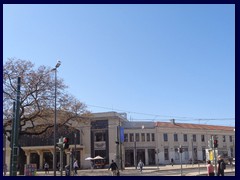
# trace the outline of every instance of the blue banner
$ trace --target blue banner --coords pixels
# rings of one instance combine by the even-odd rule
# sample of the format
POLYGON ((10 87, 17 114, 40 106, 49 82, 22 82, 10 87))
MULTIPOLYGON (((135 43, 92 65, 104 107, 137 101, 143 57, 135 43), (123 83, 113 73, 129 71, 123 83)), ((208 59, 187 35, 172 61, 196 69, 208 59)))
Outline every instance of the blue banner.
POLYGON ((124 141, 124 128, 122 127, 120 127, 120 142, 123 143, 124 141))

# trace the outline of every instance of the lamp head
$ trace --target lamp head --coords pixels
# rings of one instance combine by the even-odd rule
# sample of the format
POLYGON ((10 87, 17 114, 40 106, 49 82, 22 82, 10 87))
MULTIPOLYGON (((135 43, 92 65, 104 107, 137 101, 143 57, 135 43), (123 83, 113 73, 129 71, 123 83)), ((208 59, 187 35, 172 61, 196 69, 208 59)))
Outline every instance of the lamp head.
POLYGON ((61 65, 61 61, 58 61, 55 67, 57 68, 61 65))

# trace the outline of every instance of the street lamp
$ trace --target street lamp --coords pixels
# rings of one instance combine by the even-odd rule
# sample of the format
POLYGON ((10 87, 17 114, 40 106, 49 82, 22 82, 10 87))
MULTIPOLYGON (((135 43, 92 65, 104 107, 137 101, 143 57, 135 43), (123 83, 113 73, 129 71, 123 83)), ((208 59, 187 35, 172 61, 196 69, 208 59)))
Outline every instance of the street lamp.
POLYGON ((55 67, 55 68, 52 69, 52 71, 55 71, 55 111, 54 126, 54 149, 53 164, 54 176, 56 176, 56 135, 57 137, 56 132, 57 134, 56 130, 57 132, 56 128, 57 114, 56 106, 57 107, 56 103, 57 97, 57 68, 61 65, 61 61, 58 61, 55 67))

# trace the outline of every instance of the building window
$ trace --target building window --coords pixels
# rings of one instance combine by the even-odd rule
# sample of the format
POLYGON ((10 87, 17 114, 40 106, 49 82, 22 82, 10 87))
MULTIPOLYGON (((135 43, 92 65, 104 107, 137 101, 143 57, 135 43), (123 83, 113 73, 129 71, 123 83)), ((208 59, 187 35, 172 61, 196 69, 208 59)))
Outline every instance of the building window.
POLYGON ((156 134, 152 133, 152 141, 155 141, 155 135, 156 134))
POLYGON ((138 143, 140 139, 139 134, 140 133, 136 133, 135 136, 136 143, 137 141, 138 143))
POLYGON ((229 141, 232 142, 232 136, 229 136, 229 141))
POLYGON ((178 140, 178 135, 176 134, 174 134, 174 141, 177 142, 178 140))
POLYGON ((196 142, 196 134, 193 134, 193 142, 196 142))
POLYGON ((124 134, 124 142, 128 142, 128 134, 124 134))
POLYGON ((145 142, 145 133, 141 133, 141 136, 142 142, 145 142))
POLYGON ((132 133, 130 133, 130 142, 134 142, 134 134, 132 133))
POLYGON ((184 141, 185 142, 187 142, 187 134, 185 134, 183 135, 184 141))
POLYGON ((147 140, 149 143, 150 139, 150 133, 147 133, 147 140))
POLYGON ((227 136, 223 135, 223 142, 226 142, 226 137, 227 136))
POLYGON ((95 142, 104 141, 105 141, 105 133, 103 132, 98 132, 96 133, 95 134, 95 142))
POLYGON ((168 141, 168 134, 166 133, 164 133, 163 136, 165 142, 168 141))
POLYGON ((169 155, 168 148, 164 148, 164 158, 165 160, 169 160, 169 155))
POLYGON ((201 141, 204 142, 205 142, 205 136, 203 135, 201 135, 201 141))

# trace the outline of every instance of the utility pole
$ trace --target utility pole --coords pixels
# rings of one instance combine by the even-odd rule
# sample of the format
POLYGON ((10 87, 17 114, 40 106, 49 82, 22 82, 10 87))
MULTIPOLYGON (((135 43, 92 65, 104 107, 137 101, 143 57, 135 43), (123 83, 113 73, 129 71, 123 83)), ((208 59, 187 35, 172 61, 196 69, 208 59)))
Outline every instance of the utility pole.
POLYGON ((14 108, 12 109, 15 109, 14 118, 14 122, 12 124, 12 129, 11 136, 12 134, 11 151, 11 161, 10 176, 17 176, 17 167, 19 151, 19 143, 18 145, 19 131, 20 119, 19 115, 20 105, 20 93, 21 79, 22 78, 18 77, 17 84, 17 91, 16 108, 14 102, 14 108))
POLYGON ((183 149, 182 151, 182 146, 180 145, 178 149, 179 155, 180 153, 180 159, 181 169, 180 173, 181 171, 181 177, 182 175, 182 155, 183 149))
POLYGON ((55 71, 55 90, 54 105, 55 109, 54 107, 54 142, 53 140, 54 147, 53 162, 53 166, 54 176, 56 176, 56 146, 57 130, 57 67, 58 69, 61 64, 61 61, 58 61, 54 68, 51 70, 55 71))
POLYGON ((74 136, 74 157, 76 160, 76 143, 77 137, 77 133, 75 131, 74 136))
POLYGON ((193 135, 192 137, 192 167, 194 164, 194 153, 193 140, 193 135))
POLYGON ((120 166, 121 170, 123 170, 122 157, 122 143, 121 134, 122 130, 120 125, 120 121, 119 123, 119 141, 120 155, 120 166))
POLYGON ((10 161, 10 176, 13 176, 13 163, 12 165, 13 159, 13 154, 14 156, 13 152, 13 148, 14 134, 15 130, 14 126, 15 120, 15 115, 16 103, 14 100, 13 105, 13 112, 12 123, 11 138, 10 146, 11 150, 10 161))
POLYGON ((135 138, 134 145, 134 149, 135 153, 134 151, 135 155, 134 161, 135 167, 136 170, 137 168, 137 149, 136 144, 136 140, 135 138))
POLYGON ((116 163, 119 168, 120 166, 120 154, 119 147, 120 143, 119 134, 119 124, 117 127, 117 136, 116 140, 117 138, 116 143, 116 163))
MULTIPOLYGON (((215 168, 215 176, 217 176, 217 163, 216 150, 215 146, 213 145, 214 152, 214 156, 215 168)), ((214 136, 212 136, 212 142, 214 142, 214 136)))
POLYGON ((61 139, 60 137, 58 144, 57 142, 57 145, 60 151, 60 174, 62 177, 63 173, 63 153, 64 149, 63 145, 64 145, 63 141, 63 137, 61 135, 61 139))

